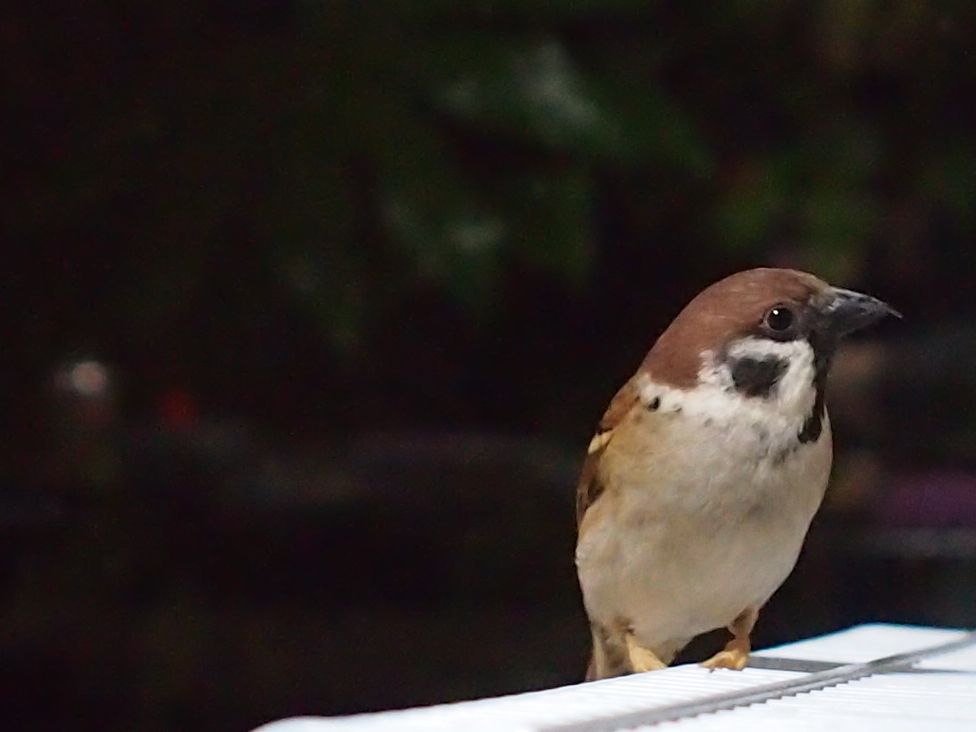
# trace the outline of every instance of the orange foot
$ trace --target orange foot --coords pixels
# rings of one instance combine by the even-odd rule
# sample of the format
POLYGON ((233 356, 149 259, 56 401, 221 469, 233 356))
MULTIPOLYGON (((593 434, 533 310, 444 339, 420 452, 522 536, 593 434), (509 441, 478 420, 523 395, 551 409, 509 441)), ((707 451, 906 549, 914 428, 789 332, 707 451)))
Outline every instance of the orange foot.
POLYGON ((704 667, 712 671, 720 668, 741 671, 747 664, 751 648, 748 639, 734 639, 727 644, 723 650, 717 653, 712 657, 701 664, 704 667))
POLYGON ((653 652, 639 645, 632 633, 628 632, 625 636, 628 658, 633 672, 638 673, 662 669, 666 668, 666 664, 661 661, 653 652))

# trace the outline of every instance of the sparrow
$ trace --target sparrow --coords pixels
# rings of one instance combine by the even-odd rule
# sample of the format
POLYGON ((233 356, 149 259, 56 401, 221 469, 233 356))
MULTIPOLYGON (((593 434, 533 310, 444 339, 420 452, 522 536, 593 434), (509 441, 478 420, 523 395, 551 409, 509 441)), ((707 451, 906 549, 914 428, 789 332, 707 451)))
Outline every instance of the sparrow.
POLYGON ((577 489, 578 536, 575 559, 593 644, 588 680, 664 668, 694 636, 726 626, 733 638, 703 666, 741 670, 748 662, 751 634, 760 610, 792 571, 812 519, 824 496, 832 463, 832 438, 824 397, 831 359, 842 337, 897 312, 875 297, 831 286, 812 274, 788 269, 758 268, 733 274, 700 292, 661 334, 635 373, 612 398, 588 447, 577 489))

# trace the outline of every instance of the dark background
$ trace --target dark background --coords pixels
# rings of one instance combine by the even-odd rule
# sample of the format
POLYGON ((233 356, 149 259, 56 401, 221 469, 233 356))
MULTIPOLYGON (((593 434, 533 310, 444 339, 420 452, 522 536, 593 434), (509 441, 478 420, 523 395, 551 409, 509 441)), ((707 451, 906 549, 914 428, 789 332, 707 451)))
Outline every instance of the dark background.
MULTIPOLYGON (((970 2, 860 1, 690 4, 624 0, 449 2, 246 0, 230 3, 39 3, 7 9, 0 20, 3 138, 0 442, 0 698, 11 728, 239 730, 288 715, 351 712, 490 695, 578 681, 586 664, 588 636, 573 573, 573 488, 583 449, 606 402, 679 308, 704 285, 737 269, 763 264, 799 267, 889 300, 907 315, 849 344, 836 363, 831 399, 838 446, 833 487, 796 572, 766 610, 755 637, 764 646, 871 620, 976 626, 976 301, 974 297, 976 204, 976 8, 970 2)), ((723 641, 715 635, 685 654, 696 661, 723 641)))

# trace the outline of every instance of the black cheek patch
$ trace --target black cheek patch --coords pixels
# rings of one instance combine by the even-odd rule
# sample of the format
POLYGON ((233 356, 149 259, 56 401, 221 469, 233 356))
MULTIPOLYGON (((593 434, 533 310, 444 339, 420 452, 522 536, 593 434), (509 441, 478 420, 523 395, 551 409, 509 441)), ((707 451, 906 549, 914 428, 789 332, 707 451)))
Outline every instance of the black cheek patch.
POLYGON ((748 397, 765 397, 769 395, 772 389, 787 370, 788 365, 787 361, 773 356, 769 356, 763 359, 743 358, 735 360, 731 365, 731 373, 734 384, 738 391, 748 397))

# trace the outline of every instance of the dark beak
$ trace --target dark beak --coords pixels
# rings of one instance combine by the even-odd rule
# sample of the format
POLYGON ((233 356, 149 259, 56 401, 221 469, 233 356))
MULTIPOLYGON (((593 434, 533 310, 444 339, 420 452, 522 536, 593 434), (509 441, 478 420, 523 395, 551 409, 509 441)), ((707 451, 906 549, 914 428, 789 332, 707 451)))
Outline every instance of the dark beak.
POLYGON ((830 288, 825 295, 825 303, 820 309, 825 331, 838 338, 868 326, 887 316, 902 317, 900 313, 884 302, 868 295, 840 288, 830 288))

